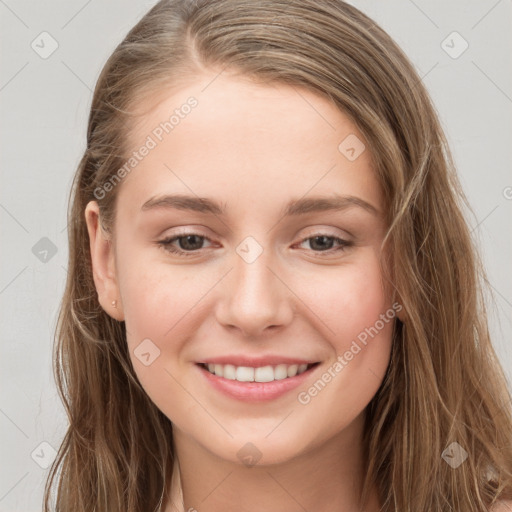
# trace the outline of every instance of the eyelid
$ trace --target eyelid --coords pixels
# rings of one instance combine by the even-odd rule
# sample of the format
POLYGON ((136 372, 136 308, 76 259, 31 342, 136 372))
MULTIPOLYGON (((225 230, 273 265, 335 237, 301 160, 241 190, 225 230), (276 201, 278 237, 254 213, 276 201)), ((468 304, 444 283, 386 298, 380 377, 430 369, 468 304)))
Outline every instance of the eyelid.
POLYGON ((306 230, 306 234, 300 236, 302 239, 317 236, 326 236, 343 239, 347 241, 354 238, 354 237, 349 231, 338 228, 331 226, 322 226, 318 227, 318 224, 304 228, 302 228, 306 230))
MULTIPOLYGON (((302 241, 306 238, 317 236, 326 236, 348 240, 354 236, 348 231, 333 227, 318 227, 318 225, 311 225, 303 228, 299 231, 306 230, 306 234, 301 235, 300 241, 302 241), (337 230, 337 232, 331 231, 332 230, 337 230)), ((195 235, 212 241, 212 238, 208 235, 200 232, 200 230, 205 228, 196 228, 193 226, 188 227, 176 228, 178 230, 171 234, 163 237, 164 240, 182 236, 186 236, 195 235)), ((296 234, 294 238, 299 237, 296 234)))

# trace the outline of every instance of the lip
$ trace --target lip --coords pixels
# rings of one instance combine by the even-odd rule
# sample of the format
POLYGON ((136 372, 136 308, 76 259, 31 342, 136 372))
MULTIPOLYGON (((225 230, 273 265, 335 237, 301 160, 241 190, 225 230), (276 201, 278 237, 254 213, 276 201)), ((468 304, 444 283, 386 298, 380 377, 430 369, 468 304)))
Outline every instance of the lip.
MULTIPOLYGON (((198 363, 196 367, 208 384, 221 393, 235 399, 248 402, 260 402, 269 401, 277 398, 298 387, 307 380, 321 363, 316 363, 305 371, 299 375, 285 379, 262 383, 256 382, 241 382, 220 377, 211 373, 205 368, 198 363)), ((231 363, 213 363, 213 360, 208 360, 214 364, 233 364, 231 363)), ((297 364, 295 362, 282 364, 297 364)), ((283 358, 279 359, 282 363, 283 358)), ((256 366, 265 366, 259 364, 256 366)))
POLYGON ((293 364, 313 364, 319 361, 287 357, 286 356, 272 355, 252 357, 245 355, 231 355, 227 356, 222 356, 204 359, 196 363, 211 364, 219 364, 224 365, 228 364, 236 366, 254 367, 252 368, 267 366, 276 366, 280 364, 292 365, 293 364))

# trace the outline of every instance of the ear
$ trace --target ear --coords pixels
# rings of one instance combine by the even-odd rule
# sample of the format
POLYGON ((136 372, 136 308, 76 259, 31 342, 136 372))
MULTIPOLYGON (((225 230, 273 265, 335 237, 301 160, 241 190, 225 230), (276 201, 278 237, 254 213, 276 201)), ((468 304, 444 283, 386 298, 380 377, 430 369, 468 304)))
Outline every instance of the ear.
POLYGON ((124 314, 117 280, 113 244, 111 238, 104 230, 101 226, 99 208, 97 201, 90 201, 87 205, 85 211, 85 217, 89 236, 93 275, 94 281, 100 304, 107 314, 119 321, 124 321, 124 314))

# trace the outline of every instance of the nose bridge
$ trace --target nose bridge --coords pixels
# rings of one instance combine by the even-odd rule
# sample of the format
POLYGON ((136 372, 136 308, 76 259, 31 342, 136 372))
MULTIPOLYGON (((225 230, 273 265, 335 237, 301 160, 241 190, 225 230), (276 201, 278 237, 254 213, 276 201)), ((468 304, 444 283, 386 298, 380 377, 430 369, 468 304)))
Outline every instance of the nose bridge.
POLYGON ((270 249, 266 249, 252 237, 247 237, 236 248, 236 253, 233 258, 233 270, 227 280, 225 292, 221 306, 217 314, 219 322, 225 325, 236 326, 247 334, 257 334, 263 331, 266 327, 283 325, 291 320, 292 310, 286 287, 274 274, 276 270, 276 259, 270 249))

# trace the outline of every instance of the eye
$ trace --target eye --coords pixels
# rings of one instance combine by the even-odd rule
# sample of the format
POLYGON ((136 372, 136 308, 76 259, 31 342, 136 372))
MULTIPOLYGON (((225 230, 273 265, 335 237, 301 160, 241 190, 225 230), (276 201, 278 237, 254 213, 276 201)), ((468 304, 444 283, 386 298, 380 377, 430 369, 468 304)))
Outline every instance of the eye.
MULTIPOLYGON (((190 232, 167 238, 158 242, 158 245, 168 252, 180 256, 192 256, 200 251, 205 240, 211 241, 208 238, 197 233, 190 232), (174 245, 178 241, 178 246, 174 245)), ((353 245, 354 243, 331 235, 318 233, 313 236, 304 239, 298 244, 301 245, 306 242, 310 243, 311 250, 316 253, 324 253, 329 254, 343 250, 353 245), (338 246, 333 248, 335 242, 338 246)))
POLYGON ((333 252, 341 251, 353 245, 353 242, 348 241, 331 235, 318 233, 313 236, 305 238, 301 241, 299 245, 301 245, 306 242, 309 242, 311 248, 314 252, 318 252, 331 254, 333 252), (333 249, 333 246, 336 242, 339 245, 333 249))
POLYGON ((157 243, 168 252, 182 256, 192 256, 200 249, 204 240, 209 240, 208 238, 196 233, 186 233, 165 239, 157 243), (180 247, 173 245, 177 240, 180 247))

